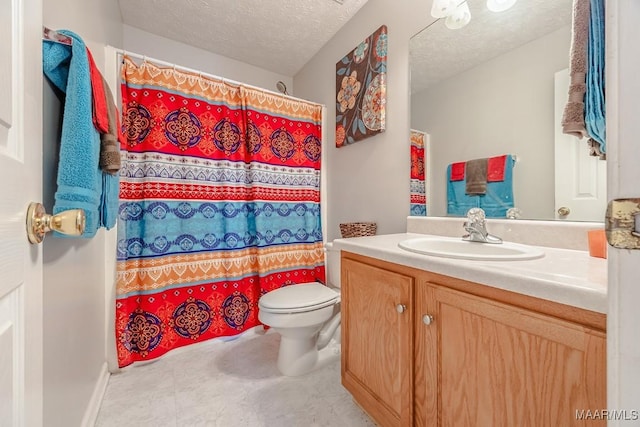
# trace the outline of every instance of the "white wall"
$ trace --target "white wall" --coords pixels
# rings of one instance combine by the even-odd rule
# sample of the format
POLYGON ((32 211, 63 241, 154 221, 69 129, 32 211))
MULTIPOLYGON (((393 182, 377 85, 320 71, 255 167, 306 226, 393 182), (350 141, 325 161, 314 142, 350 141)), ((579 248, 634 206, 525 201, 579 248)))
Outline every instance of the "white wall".
MULTIPOLYGON (((418 21, 427 15, 431 2, 370 0, 349 25, 338 33, 294 78, 298 96, 326 104, 330 114, 324 158, 331 170, 328 202, 331 206, 330 239, 338 236, 337 224, 344 220, 373 218, 378 220, 381 234, 403 230, 408 204, 408 156, 398 156, 394 149, 408 150, 408 40, 422 25, 418 21), (389 72, 387 114, 387 132, 339 150, 334 147, 335 62, 383 23, 389 27, 389 72), (397 157, 407 158, 398 161, 394 169, 393 160, 397 157), (395 194, 406 188, 406 196, 395 194)), ((103 329, 104 305, 101 284, 99 292, 94 289, 104 271, 103 235, 88 241, 46 239, 44 244, 45 330, 45 418, 48 426, 78 426, 104 356, 104 336, 100 336, 103 329)), ((640 13, 637 2, 630 0, 607 2, 608 43, 615 43, 607 55, 607 82, 610 89, 620 80, 608 109, 609 143, 609 196, 637 196, 639 154, 636 142, 638 121, 634 120, 640 92, 637 76, 640 68, 634 44, 640 30, 637 24, 640 13)), ((635 326, 638 288, 636 277, 637 253, 611 249, 608 327, 608 407, 631 410, 639 407, 640 353, 635 326)), ((101 67, 103 61, 101 43, 122 46, 116 1, 103 0, 59 0, 44 4, 44 24, 53 28, 71 28, 84 37, 101 67)), ((45 133, 44 184, 50 207, 54 177, 51 171, 54 160, 46 150, 48 144, 53 144, 57 117, 51 112, 57 105, 45 86, 45 133)), ((176 63, 180 59, 165 58, 176 63)))
MULTIPOLYGON (((329 191, 327 199, 330 217, 324 219, 331 239, 338 236, 337 224, 343 220, 377 218, 385 233, 401 230, 400 209, 390 208, 388 214, 378 215, 376 210, 388 210, 374 200, 379 198, 403 204, 405 198, 392 194, 404 190, 404 178, 389 177, 391 184, 382 183, 376 171, 388 172, 390 160, 384 156, 393 152, 380 146, 401 145, 393 138, 408 139, 408 119, 403 119, 408 113, 409 84, 402 85, 400 79, 407 79, 408 45, 409 36, 416 33, 420 26, 419 20, 428 14, 431 1, 392 2, 387 0, 369 0, 357 16, 326 45, 294 78, 298 96, 327 104, 329 112, 328 123, 334 123, 335 63, 357 43, 383 23, 389 26, 389 95, 387 107, 387 132, 345 148, 336 149, 332 125, 328 126, 324 161, 329 164, 329 191), (365 196, 359 196, 358 183, 363 183, 365 196), (406 123, 406 136, 399 128, 406 123), (362 178, 354 181, 354 175, 362 173, 362 178), (415 12, 419 6, 423 9, 421 13, 415 12), (403 15, 408 22, 403 25, 403 15)), ((637 41, 640 36, 640 4, 633 0, 607 0, 607 68, 608 186, 609 197, 638 197, 640 151, 636 143, 640 122, 634 118, 637 114, 640 95, 640 61, 637 54, 637 41)), ((640 298, 640 289, 637 278, 638 251, 609 249, 609 304, 607 332, 608 408, 632 411, 640 407, 640 342, 637 338, 637 302, 640 298)), ((403 177, 408 164, 398 161, 396 175, 403 177)), ((629 425, 627 421, 610 421, 608 425, 629 425)))
MULTIPOLYGON (((113 305, 111 284, 104 280, 113 276, 111 269, 115 268, 115 252, 113 248, 113 233, 101 229, 92 240, 69 239, 48 237, 43 246, 44 272, 44 416, 48 426, 75 426, 90 422, 98 402, 93 394, 99 392, 105 378, 106 340, 113 342, 110 311, 113 305)), ((98 66, 106 77, 109 73, 104 46, 109 45, 235 80, 274 90, 276 81, 282 80, 292 92, 294 79, 131 28, 123 28, 117 2, 106 0, 68 0, 55 2, 45 2, 43 9, 43 24, 51 29, 69 29, 80 35, 91 50, 98 66)), ((63 104, 45 79, 44 88, 43 163, 44 205, 51 211, 55 189, 57 157, 63 104)))
MULTIPOLYGON (((331 185, 328 200, 331 206, 330 239, 338 236, 337 224, 343 220, 376 218, 383 233, 403 230, 408 203, 408 155, 393 168, 394 148, 405 144, 408 151, 408 40, 422 25, 419 21, 428 15, 430 1, 392 2, 388 0, 370 0, 350 24, 336 35, 295 77, 296 95, 327 104, 330 117, 325 160, 330 166, 331 185), (334 147, 334 132, 335 62, 381 24, 389 26, 389 95, 387 107, 387 132, 339 150, 334 147), (387 209, 378 199, 396 203, 387 209), (406 196, 395 194, 406 187, 406 196), (375 212, 389 210, 380 216, 375 212)), ((102 352, 104 339, 95 325, 102 322, 104 310, 92 283, 103 271, 103 255, 99 236, 87 242, 47 239, 44 244, 48 261, 44 265, 45 305, 45 413, 48 426, 75 426, 92 390, 88 385, 97 374, 96 347, 102 352), (78 390, 69 390, 72 383, 77 385, 78 390)), ((640 66, 634 43, 638 39, 640 10, 637 2, 630 0, 607 2, 608 49, 607 82, 611 101, 608 105, 609 147, 609 197, 637 197, 638 163, 640 156, 636 142, 638 122, 635 118, 640 94, 637 77, 640 66)), ((637 385, 640 380, 640 354, 635 326, 639 286, 636 279, 637 252, 610 249, 608 335, 608 407, 631 410, 640 407, 640 395, 637 385)), ((59 0, 44 3, 44 24, 53 28, 71 27, 86 39, 99 64, 103 64, 101 42, 121 47, 118 33, 119 19, 115 2, 104 0, 59 0)), ((45 146, 52 142, 51 129, 57 119, 51 115, 51 105, 45 103, 45 131, 45 146)), ((45 189, 56 180, 47 171, 53 160, 45 154, 45 189)), ((627 425, 620 421, 611 425, 627 425)))
POLYGON ((568 67, 571 27, 567 26, 415 94, 411 97, 411 123, 412 127, 429 133, 431 146, 429 215, 446 216, 446 168, 449 163, 506 154, 516 154, 519 160, 514 169, 514 204, 521 209, 525 218, 554 219, 554 73, 568 67))
MULTIPOLYGON (((105 377, 105 301, 104 294, 105 258, 114 255, 105 253, 106 234, 102 229, 94 239, 67 239, 48 236, 43 243, 44 329, 44 418, 46 427, 58 427, 79 426, 88 421, 86 417, 94 408, 90 407, 93 394, 105 377)), ((43 2, 43 24, 53 29, 69 29, 80 35, 91 50, 98 66, 104 72, 104 45, 122 46, 122 26, 117 2, 110 0, 60 0, 43 2)), ((50 213, 53 202, 53 194, 55 190, 57 155, 62 105, 45 78, 43 106, 43 173, 44 203, 50 213)))
POLYGON ((200 71, 277 92, 276 83, 281 80, 286 84, 288 93, 293 96, 293 78, 266 70, 258 67, 172 40, 126 25, 124 25, 124 49, 128 51, 200 71))
POLYGON ((415 25, 407 25, 407 21, 412 14, 410 7, 413 1, 370 0, 294 77, 296 96, 327 105, 325 137, 323 143, 323 159, 326 169, 327 190, 325 200, 327 214, 323 221, 328 240, 340 237, 339 223, 354 221, 375 221, 378 225, 378 235, 405 231, 409 207, 410 156, 409 123, 409 93, 408 42, 415 29, 415 25), (386 130, 380 134, 341 148, 335 148, 335 64, 346 54, 383 24, 387 26, 388 33, 386 130))

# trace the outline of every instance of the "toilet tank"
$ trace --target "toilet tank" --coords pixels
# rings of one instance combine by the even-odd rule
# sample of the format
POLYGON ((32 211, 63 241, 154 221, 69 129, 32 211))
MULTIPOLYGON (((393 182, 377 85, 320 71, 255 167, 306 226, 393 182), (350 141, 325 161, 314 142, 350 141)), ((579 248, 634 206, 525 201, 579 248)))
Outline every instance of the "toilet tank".
POLYGON ((340 288, 341 275, 340 260, 340 251, 335 249, 332 242, 325 243, 325 267, 328 285, 336 288, 340 288))

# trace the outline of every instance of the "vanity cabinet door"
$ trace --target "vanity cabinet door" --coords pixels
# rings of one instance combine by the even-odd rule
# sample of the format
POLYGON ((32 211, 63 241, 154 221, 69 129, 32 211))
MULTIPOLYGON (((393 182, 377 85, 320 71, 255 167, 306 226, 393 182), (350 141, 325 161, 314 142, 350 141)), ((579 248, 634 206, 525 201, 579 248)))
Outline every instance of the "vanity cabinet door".
POLYGON ((412 327, 413 301, 413 278, 408 276, 342 257, 342 284, 341 288, 342 302, 342 384, 350 391, 354 398, 375 420, 381 426, 411 426, 413 421, 413 350, 412 327))
POLYGON ((594 418, 593 414, 606 408, 606 345, 605 334, 573 323, 436 285, 421 283, 416 290, 416 426, 436 425, 461 427, 502 426, 567 426, 606 425, 606 420, 594 418), (424 314, 430 314, 434 320, 427 326, 421 319, 424 314), (591 419, 579 420, 581 414, 591 419))

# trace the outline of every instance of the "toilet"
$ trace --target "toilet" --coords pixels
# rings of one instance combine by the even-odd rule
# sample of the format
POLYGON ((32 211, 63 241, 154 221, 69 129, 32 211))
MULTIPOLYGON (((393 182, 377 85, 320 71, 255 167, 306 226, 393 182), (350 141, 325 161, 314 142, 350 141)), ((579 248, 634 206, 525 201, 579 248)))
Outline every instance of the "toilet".
POLYGON ((310 372, 340 358, 340 252, 333 249, 332 242, 325 245, 327 286, 317 282, 304 283, 283 287, 267 293, 260 298, 258 317, 260 321, 281 335, 277 365, 281 373, 287 376, 299 376, 310 372))

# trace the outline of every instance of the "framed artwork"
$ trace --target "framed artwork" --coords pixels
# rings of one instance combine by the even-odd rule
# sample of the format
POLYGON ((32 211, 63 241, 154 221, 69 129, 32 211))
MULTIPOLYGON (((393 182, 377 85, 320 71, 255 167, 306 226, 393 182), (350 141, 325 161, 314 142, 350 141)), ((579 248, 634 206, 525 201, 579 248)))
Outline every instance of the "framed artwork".
POLYGON ((387 28, 383 25, 339 61, 336 65, 336 146, 341 147, 362 140, 385 130, 386 78, 387 46, 387 28))

